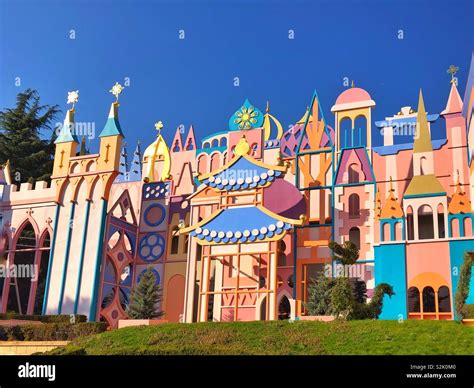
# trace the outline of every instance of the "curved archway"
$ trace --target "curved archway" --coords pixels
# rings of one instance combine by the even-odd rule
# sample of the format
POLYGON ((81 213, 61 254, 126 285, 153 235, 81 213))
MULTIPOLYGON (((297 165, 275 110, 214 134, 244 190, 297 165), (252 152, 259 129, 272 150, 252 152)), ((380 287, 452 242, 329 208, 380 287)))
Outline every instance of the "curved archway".
POLYGON ((38 246, 37 235, 33 226, 28 219, 19 229, 14 240, 15 242, 12 248, 13 253, 10 265, 14 264, 20 269, 20 266, 26 270, 31 271, 30 276, 17 276, 9 278, 10 282, 8 291, 7 310, 14 311, 21 314, 27 314, 32 283, 34 267, 38 246))

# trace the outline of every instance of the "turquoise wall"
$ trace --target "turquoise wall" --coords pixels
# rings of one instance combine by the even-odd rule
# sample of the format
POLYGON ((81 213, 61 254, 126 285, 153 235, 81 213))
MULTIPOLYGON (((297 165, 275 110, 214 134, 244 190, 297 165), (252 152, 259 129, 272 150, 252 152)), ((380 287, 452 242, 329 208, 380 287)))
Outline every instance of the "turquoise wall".
MULTIPOLYGON (((459 279, 460 269, 463 262, 464 256, 465 251, 474 251, 474 239, 470 239, 468 240, 464 240, 450 241, 450 259, 452 282, 452 293, 451 298, 453 311, 455 312, 454 301, 454 297, 456 292, 459 279)), ((465 303, 474 304, 474 276, 471 277, 469 297, 465 303)))
POLYGON ((395 294, 391 298, 386 295, 384 297, 383 308, 379 319, 392 320, 402 318, 407 320, 407 307, 406 303, 407 299, 406 271, 405 248, 405 244, 385 244, 374 248, 375 256, 375 285, 382 283, 387 283, 393 287, 395 294))

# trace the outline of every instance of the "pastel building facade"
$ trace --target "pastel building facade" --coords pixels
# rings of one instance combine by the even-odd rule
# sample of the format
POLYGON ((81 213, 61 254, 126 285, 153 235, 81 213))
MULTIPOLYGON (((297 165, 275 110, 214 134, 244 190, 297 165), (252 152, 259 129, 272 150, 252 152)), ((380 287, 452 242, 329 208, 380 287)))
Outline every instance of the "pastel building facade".
MULTIPOLYGON (((332 277, 347 269, 352 277, 364 282, 369 299, 376 285, 383 282, 392 285, 396 295, 385 299, 381 319, 455 319, 453 304, 464 252, 474 250, 472 198, 474 192, 473 143, 474 70, 471 69, 463 99, 454 81, 446 92, 446 107, 439 114, 428 111, 420 91, 417 107, 403 106, 398 113, 381 117, 376 111, 376 101, 363 88, 351 87, 339 94, 331 108, 335 125, 328 124, 316 92, 305 114, 286 131, 267 106, 264 112, 247 101, 230 117, 228 127, 197 142, 193 126, 186 131, 179 127, 169 145, 160 134, 143 151, 139 143, 131 155, 124 141, 127 130, 120 127, 118 102, 113 103, 100 137, 98 154, 84 154, 79 149, 79 140, 74 135, 75 108, 67 111, 62 131, 57 140, 51 183, 13 185, 8 162, 0 170, 0 265, 36 264, 36 277, 9 277, 0 279, 0 311, 16 311, 23 314, 85 314, 89 320, 104 320, 113 328, 126 317, 131 291, 150 265, 163 292, 161 307, 168 321, 175 322, 288 319, 304 316, 309 286, 321 270, 332 277), (361 250, 358 263, 345 270, 333 258, 328 246, 330 240, 354 242, 361 250), (433 136, 433 128, 441 128, 442 136, 433 136)), ((467 303, 474 303, 472 290, 467 303)))

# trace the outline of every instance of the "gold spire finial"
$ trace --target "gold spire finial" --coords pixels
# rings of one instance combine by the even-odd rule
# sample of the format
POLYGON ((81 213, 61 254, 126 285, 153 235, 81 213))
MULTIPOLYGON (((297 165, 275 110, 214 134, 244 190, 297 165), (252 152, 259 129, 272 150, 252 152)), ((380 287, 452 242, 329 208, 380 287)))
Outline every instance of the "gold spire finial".
POLYGON ((79 95, 79 90, 75 90, 77 91, 72 91, 68 92, 67 103, 68 104, 72 104, 72 109, 74 110, 75 103, 79 102, 78 101, 79 95))
POLYGON ((451 74, 451 79, 450 83, 452 84, 455 83, 455 75, 459 69, 459 67, 457 67, 454 65, 450 65, 450 66, 447 71, 448 74, 451 74))
POLYGON ((111 92, 116 98, 116 102, 118 103, 119 96, 122 92, 124 88, 122 85, 117 82, 116 82, 114 86, 113 86, 109 92, 111 92))
POLYGON ((267 101, 266 108, 266 113, 269 113, 270 108, 269 105, 269 101, 267 101))
POLYGON ((351 83, 351 88, 354 88, 355 87, 355 83, 353 79, 351 83))
POLYGON ((155 128, 157 131, 157 136, 161 134, 161 130, 163 127, 164 126, 161 120, 159 121, 154 124, 155 128))

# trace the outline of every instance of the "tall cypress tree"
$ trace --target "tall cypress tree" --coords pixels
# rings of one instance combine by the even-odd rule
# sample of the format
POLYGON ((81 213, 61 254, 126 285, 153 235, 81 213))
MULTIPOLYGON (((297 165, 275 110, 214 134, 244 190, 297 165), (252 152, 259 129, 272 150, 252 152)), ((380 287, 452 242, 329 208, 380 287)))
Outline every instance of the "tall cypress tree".
POLYGON ((17 95, 16 107, 0 111, 0 163, 4 163, 9 159, 12 176, 12 181, 16 183, 27 182, 33 182, 39 180, 49 180, 52 172, 54 153, 54 132, 52 126, 59 111, 58 106, 41 105, 39 95, 36 90, 28 89, 17 95))
POLYGON ((141 276, 140 280, 133 290, 131 296, 129 305, 127 309, 127 313, 131 319, 154 319, 162 316, 163 312, 158 309, 161 299, 161 292, 160 287, 156 282, 156 278, 151 265, 141 276))

